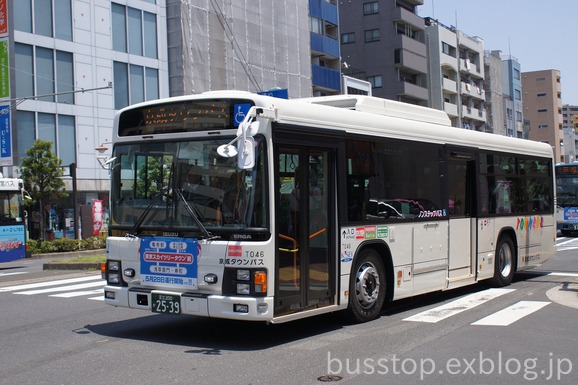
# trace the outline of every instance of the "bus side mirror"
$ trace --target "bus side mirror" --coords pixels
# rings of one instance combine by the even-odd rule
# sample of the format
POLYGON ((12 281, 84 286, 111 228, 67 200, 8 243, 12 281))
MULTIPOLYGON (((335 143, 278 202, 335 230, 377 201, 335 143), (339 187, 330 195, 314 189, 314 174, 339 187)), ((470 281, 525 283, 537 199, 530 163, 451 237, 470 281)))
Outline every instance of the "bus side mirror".
POLYGON ((237 160, 238 160, 238 167, 241 169, 251 169, 254 167, 255 163, 254 138, 252 136, 248 136, 244 139, 239 140, 237 160))

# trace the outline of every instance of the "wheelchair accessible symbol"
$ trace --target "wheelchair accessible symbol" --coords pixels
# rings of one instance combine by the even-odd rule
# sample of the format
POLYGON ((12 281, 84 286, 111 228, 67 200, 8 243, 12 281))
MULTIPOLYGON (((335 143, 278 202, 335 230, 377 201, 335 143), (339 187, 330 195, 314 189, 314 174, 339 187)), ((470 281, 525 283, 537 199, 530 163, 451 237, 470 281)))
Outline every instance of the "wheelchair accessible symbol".
POLYGON ((234 106, 234 126, 237 127, 242 123, 251 107, 251 104, 237 104, 235 105, 234 106))

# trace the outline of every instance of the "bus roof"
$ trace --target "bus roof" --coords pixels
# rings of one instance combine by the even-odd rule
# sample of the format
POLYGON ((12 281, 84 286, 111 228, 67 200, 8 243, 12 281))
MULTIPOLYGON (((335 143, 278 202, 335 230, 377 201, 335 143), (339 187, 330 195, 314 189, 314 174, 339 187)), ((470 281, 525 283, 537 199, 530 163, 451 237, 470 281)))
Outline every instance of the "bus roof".
POLYGON ((281 99, 243 91, 229 90, 227 91, 210 91, 199 94, 175 97, 146 102, 130 106, 118 112, 115 121, 124 110, 162 103, 204 99, 252 99, 257 107, 276 108, 276 121, 285 124, 304 126, 362 135, 372 135, 385 137, 459 146, 465 146, 488 150, 525 154, 553 158, 552 146, 545 143, 464 129, 451 126, 449 118, 445 112, 425 107, 362 95, 343 95, 297 99, 281 99))

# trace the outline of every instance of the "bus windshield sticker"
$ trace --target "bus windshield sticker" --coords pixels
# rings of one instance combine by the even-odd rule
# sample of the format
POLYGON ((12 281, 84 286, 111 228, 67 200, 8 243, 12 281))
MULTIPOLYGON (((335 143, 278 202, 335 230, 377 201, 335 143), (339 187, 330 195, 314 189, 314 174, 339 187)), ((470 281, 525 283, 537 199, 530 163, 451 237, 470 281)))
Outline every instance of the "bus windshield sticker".
POLYGON ((156 284, 182 288, 197 289, 197 265, 199 253, 199 247, 197 239, 189 238, 147 237, 142 240, 140 253, 141 265, 141 274, 143 284, 156 284))

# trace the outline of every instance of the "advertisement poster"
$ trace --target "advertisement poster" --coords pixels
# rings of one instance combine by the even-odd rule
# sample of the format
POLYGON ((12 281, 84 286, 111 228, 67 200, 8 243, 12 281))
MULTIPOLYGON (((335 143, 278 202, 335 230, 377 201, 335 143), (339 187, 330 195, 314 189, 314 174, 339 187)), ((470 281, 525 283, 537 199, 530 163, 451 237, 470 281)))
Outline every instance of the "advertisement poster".
POLYGON ((102 200, 93 200, 92 208, 93 228, 93 235, 96 236, 100 235, 100 233, 103 227, 103 204, 102 200))
POLYGON ((148 237, 141 240, 140 254, 141 262, 141 278, 144 285, 166 286, 193 289, 197 289, 197 269, 199 250, 198 239, 190 238, 148 237))

